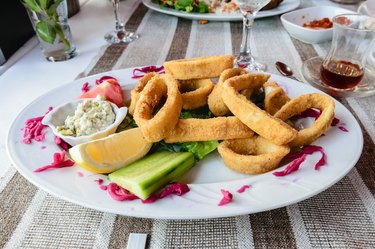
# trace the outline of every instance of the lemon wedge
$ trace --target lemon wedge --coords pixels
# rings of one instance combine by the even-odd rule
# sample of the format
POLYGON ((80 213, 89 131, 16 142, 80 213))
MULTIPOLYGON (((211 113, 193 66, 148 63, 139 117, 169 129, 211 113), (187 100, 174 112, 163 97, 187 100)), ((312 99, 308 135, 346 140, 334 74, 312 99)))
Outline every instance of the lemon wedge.
POLYGON ((152 144, 144 139, 140 128, 134 128, 113 134, 107 137, 76 145, 69 149, 70 156, 75 162, 77 164, 90 171, 97 173, 110 173, 135 161, 146 155, 151 148, 152 144))

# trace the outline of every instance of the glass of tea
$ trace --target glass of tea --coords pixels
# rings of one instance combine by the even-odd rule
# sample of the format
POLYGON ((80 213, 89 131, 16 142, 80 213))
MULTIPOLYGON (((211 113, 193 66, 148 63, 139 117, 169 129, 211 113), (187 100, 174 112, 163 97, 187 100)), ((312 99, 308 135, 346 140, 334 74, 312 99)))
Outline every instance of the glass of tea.
POLYGON ((375 19, 369 16, 357 14, 344 14, 333 17, 333 36, 330 50, 324 59, 321 65, 320 70, 321 81, 328 86, 338 89, 354 89, 364 77, 365 69, 365 63, 375 41, 375 19))

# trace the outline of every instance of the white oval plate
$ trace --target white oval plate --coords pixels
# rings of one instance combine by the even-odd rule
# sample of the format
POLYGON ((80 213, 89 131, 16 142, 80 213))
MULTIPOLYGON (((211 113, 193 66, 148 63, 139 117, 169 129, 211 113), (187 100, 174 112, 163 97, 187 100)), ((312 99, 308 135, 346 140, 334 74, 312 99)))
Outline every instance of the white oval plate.
MULTIPOLYGON (((106 212, 137 217, 175 219, 190 219, 224 217, 260 212, 293 204, 313 196, 328 188, 347 174, 357 162, 362 152, 363 142, 362 132, 358 123, 351 113, 340 103, 336 101, 336 115, 350 132, 344 132, 336 127, 332 127, 313 144, 322 146, 326 152, 327 158, 327 165, 321 167, 317 172, 313 167, 320 157, 319 153, 309 155, 298 171, 284 177, 275 177, 272 172, 253 176, 236 173, 228 169, 216 152, 196 164, 196 165, 182 181, 189 184, 191 191, 180 197, 176 196, 162 199, 150 204, 143 204, 139 200, 120 202, 113 200, 105 191, 101 190, 95 180, 100 178, 106 181, 106 176, 89 172, 78 166, 49 170, 38 173, 32 172, 37 168, 51 163, 55 152, 60 152, 59 148, 53 143, 54 137, 52 131, 46 127, 46 139, 41 142, 33 141, 31 145, 22 143, 23 133, 22 129, 27 119, 42 115, 46 112, 49 106, 56 106, 74 99, 81 94, 81 88, 84 82, 89 82, 91 87, 95 84, 95 80, 104 75, 109 75, 117 78, 125 91, 126 99, 137 80, 131 78, 133 68, 113 71, 77 80, 55 89, 32 102, 19 114, 13 122, 8 133, 7 142, 7 148, 9 155, 18 171, 33 184, 46 191, 62 199, 90 208, 106 212), (225 206, 217 206, 222 197, 221 189, 229 190, 233 195, 233 201, 225 206), (251 188, 240 194, 235 191, 245 184, 250 184, 251 188)), ((284 85, 290 98, 303 94, 317 92, 323 93, 308 85, 280 76, 272 75, 270 79, 284 85)), ((282 170, 284 166, 275 171, 282 170)))
MULTIPOLYGON (((187 13, 170 8, 163 8, 158 5, 160 4, 153 3, 152 0, 143 0, 143 4, 147 7, 158 12, 166 14, 172 15, 183 18, 197 20, 220 21, 242 21, 242 14, 240 13, 225 14, 207 13, 202 14, 198 13, 187 13)), ((278 7, 270 10, 261 11, 257 14, 256 18, 261 18, 273 16, 277 15, 296 9, 300 4, 300 0, 284 0, 278 7)))

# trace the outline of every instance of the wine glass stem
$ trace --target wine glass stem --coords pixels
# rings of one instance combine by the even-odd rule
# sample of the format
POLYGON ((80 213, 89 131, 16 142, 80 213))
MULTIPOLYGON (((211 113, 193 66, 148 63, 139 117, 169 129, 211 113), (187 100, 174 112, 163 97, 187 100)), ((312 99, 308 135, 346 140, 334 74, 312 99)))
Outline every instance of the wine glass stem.
POLYGON ((240 50, 240 56, 244 57, 243 58, 247 57, 247 58, 251 57, 252 58, 250 46, 250 42, 251 30, 254 20, 254 15, 247 12, 243 12, 243 32, 241 45, 240 50))
POLYGON ((124 25, 120 20, 118 12, 119 14, 119 0, 112 0, 112 4, 113 6, 114 12, 116 23, 116 30, 122 30, 124 29, 124 25))

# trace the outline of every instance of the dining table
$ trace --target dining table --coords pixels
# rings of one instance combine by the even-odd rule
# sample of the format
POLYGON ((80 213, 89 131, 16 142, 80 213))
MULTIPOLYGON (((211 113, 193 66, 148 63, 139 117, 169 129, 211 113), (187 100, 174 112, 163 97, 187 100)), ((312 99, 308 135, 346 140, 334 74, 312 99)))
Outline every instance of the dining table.
MULTIPOLYGON (((33 184, 17 170, 17 161, 10 156, 8 145, 11 138, 8 134, 13 122, 22 110, 32 104, 34 100, 58 88, 62 92, 67 83, 82 78, 115 70, 152 65, 162 65, 164 61, 204 56, 235 55, 239 53, 242 36, 242 21, 219 20, 206 22, 162 13, 148 8, 139 0, 120 1, 120 14, 128 30, 139 34, 139 39, 127 44, 110 45, 104 39, 104 34, 115 28, 115 21, 110 1, 102 0, 80 0, 80 11, 68 20, 77 50, 77 56, 69 60, 60 62, 49 62, 43 56, 35 36, 29 40, 1 67, 0 84, 0 178, 0 248, 182 248, 360 248, 375 248, 375 114, 374 110, 375 96, 336 98, 356 119, 363 135, 363 148, 358 160, 348 173, 336 183, 323 189, 319 193, 294 203, 258 212, 221 217, 177 218, 173 219, 155 218, 155 214, 145 217, 119 214, 73 203, 33 184)), ((291 37, 282 25, 279 14, 256 19, 252 28, 251 49, 255 57, 267 65, 266 73, 280 75, 275 66, 275 61, 281 61, 291 67, 299 81, 294 84, 306 84, 301 73, 301 66, 304 61, 315 56, 324 56, 330 49, 331 41, 315 44, 308 44, 291 37)), ((352 4, 342 4, 327 0, 301 0, 298 8, 329 5, 356 11, 362 1, 352 4)), ((33 159, 30 154, 30 164, 33 159)))

